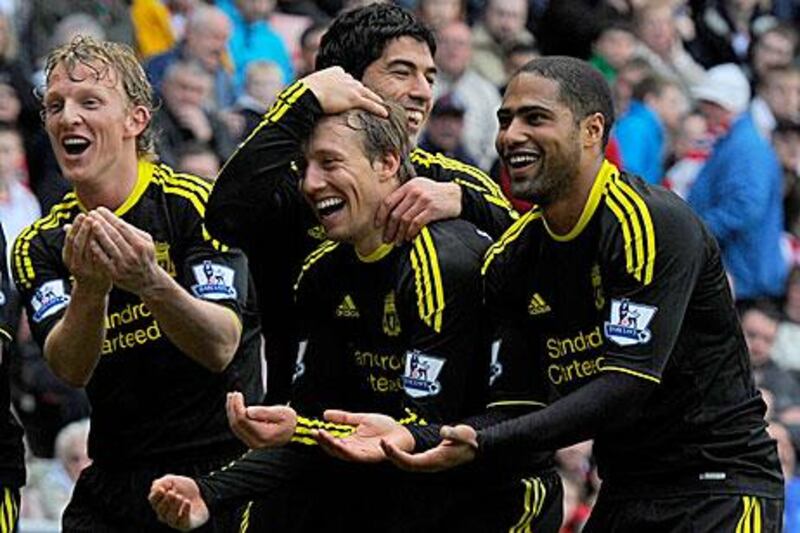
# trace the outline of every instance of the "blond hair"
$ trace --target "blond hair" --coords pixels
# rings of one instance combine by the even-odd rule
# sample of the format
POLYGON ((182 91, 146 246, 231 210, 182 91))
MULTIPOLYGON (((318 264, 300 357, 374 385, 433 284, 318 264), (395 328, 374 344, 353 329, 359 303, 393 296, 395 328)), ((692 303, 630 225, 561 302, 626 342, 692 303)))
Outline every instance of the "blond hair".
MULTIPOLYGON (((78 35, 72 41, 53 50, 47 56, 45 66, 45 91, 53 70, 61 64, 72 80, 80 81, 73 77, 76 68, 81 65, 93 71, 95 80, 107 79, 111 68, 119 77, 118 83, 132 105, 145 107, 152 113, 155 107, 152 88, 141 65, 138 61, 133 50, 125 44, 108 41, 98 41, 90 37, 78 35)), ((155 159, 155 136, 149 122, 144 129, 136 138, 137 156, 144 159, 155 159)))

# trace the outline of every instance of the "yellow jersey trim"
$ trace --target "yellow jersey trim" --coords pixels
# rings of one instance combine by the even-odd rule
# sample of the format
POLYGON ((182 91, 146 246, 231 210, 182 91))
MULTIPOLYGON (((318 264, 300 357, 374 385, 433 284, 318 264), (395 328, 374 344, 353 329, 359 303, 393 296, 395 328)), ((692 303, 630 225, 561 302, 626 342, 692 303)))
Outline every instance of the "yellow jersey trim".
POLYGON ((356 249, 356 254, 359 260, 365 263, 373 263, 379 261, 388 255, 394 248, 394 243, 382 243, 379 247, 369 254, 365 255, 361 255, 356 249))
POLYGON ((619 173, 617 167, 604 159, 590 191, 589 196, 585 204, 578 221, 572 229, 566 234, 560 235, 551 230, 544 218, 544 226, 550 236, 556 241, 563 242, 569 241, 575 239, 583 230, 591 219, 600 203, 605 184, 613 175, 619 173))
POLYGON ((496 243, 490 246, 485 253, 484 260, 481 270, 481 276, 485 275, 493 260, 505 250, 507 246, 518 238, 527 225, 533 221, 542 217, 541 210, 535 207, 523 215, 506 230, 496 243))
POLYGON ((599 369, 602 371, 614 371, 627 374, 659 384, 661 383, 661 379, 657 377, 648 374, 633 370, 621 367, 610 365, 604 365, 599 369))
POLYGON ((338 247, 340 243, 329 240, 322 243, 305 258, 303 265, 293 287, 293 291, 297 291, 306 272, 318 261, 325 255, 333 251, 338 247))
POLYGON ((445 301, 442 281, 438 257, 430 232, 425 226, 414 240, 410 255, 411 264, 415 275, 415 286, 419 315, 423 322, 434 329, 437 333, 441 331, 442 319, 445 306, 445 301))

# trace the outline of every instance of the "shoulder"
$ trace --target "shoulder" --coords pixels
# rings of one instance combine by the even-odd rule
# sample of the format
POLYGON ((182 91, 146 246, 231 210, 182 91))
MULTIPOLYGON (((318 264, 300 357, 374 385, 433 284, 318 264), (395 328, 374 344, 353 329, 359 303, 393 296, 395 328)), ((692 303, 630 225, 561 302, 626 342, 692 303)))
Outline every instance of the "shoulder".
POLYGON ((484 256, 481 271, 483 275, 505 269, 507 265, 514 263, 514 258, 525 253, 530 248, 533 236, 541 229, 542 213, 539 208, 535 207, 521 216, 516 222, 509 227, 493 245, 488 248, 484 256))
POLYGON ((304 259, 293 287, 294 291, 298 291, 307 286, 309 280, 318 275, 320 271, 330 266, 338 256, 340 252, 336 252, 341 248, 341 243, 330 240, 326 240, 321 243, 310 253, 304 259))
POLYGON ((197 213, 200 218, 204 218, 206 207, 213 185, 205 179, 187 173, 177 172, 165 164, 152 164, 151 169, 151 180, 154 186, 158 188, 166 198, 168 203, 185 209, 189 209, 197 213))

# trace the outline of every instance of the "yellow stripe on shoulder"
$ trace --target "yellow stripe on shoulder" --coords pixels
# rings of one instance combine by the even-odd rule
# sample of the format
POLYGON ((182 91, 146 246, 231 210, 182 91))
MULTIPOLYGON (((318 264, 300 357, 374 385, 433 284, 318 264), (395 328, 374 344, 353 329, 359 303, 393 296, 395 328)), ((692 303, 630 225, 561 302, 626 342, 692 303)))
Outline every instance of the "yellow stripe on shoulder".
POLYGON ((441 332, 442 318, 445 305, 443 286, 437 252, 428 228, 424 227, 419 234, 413 241, 410 253, 411 265, 415 275, 415 288, 417 296, 419 314, 422 321, 437 332, 441 332))
POLYGON ((614 176, 607 182, 605 193, 606 203, 619 222, 623 234, 626 262, 626 270, 637 280, 647 286, 652 280, 656 253, 655 242, 655 233, 649 209, 639 194, 618 176, 614 176))
POLYGON ((293 287, 293 291, 297 291, 306 272, 318 261, 324 256, 337 248, 340 243, 335 241, 327 240, 322 243, 313 251, 305 259, 300 272, 293 287))
POLYGON ((47 216, 41 218, 23 230, 14 244, 12 262, 19 282, 26 288, 32 288, 33 281, 36 276, 30 256, 30 245, 33 239, 42 231, 59 227, 64 221, 70 219, 73 215, 73 210, 79 206, 77 198, 72 192, 65 196, 63 201, 53 206, 47 216))
POLYGON ((533 208, 522 216, 508 228, 498 240, 498 241, 488 248, 484 256, 484 262, 481 271, 481 275, 485 275, 493 260, 503 252, 509 244, 515 241, 529 224, 534 221, 541 218, 542 214, 540 209, 533 208))

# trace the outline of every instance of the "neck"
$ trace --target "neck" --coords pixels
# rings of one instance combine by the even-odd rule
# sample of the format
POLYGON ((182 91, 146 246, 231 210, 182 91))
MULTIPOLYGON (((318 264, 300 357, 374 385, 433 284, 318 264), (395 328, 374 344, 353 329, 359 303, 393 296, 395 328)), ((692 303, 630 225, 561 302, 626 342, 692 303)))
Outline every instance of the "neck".
POLYGON ((138 158, 122 158, 109 174, 114 174, 92 181, 75 183, 75 192, 81 204, 89 211, 102 205, 113 211, 122 205, 134 189, 138 178, 138 158))
POLYGON ((384 229, 383 227, 377 228, 371 225, 370 231, 355 241, 354 246, 359 256, 364 257, 368 257, 374 252, 383 244, 383 233, 384 229))
POLYGON ((579 167, 578 175, 572 181, 570 189, 560 198, 543 208, 544 217, 550 229, 560 235, 566 235, 573 229, 579 220, 589 197, 593 184, 604 159, 601 157, 579 167))

